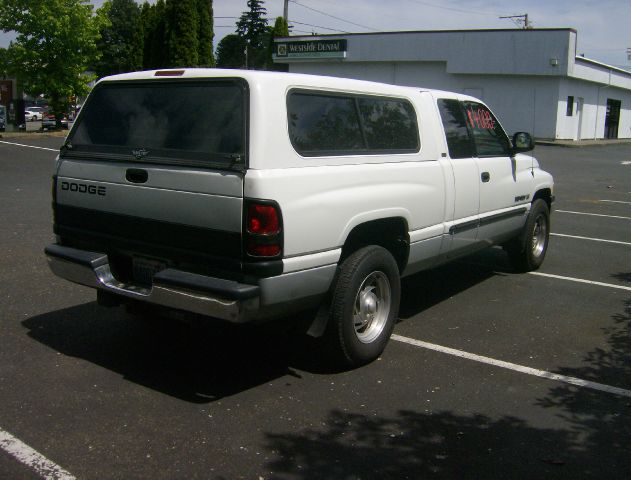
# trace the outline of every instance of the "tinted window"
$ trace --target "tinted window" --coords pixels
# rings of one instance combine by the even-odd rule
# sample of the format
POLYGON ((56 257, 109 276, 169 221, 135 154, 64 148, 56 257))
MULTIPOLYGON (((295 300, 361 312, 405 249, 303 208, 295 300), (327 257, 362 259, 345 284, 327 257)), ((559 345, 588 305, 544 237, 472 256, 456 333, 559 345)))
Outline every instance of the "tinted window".
POLYGON ((363 149, 364 146, 354 99, 340 96, 329 96, 294 93, 290 95, 288 105, 289 127, 291 141, 298 152, 308 155, 317 152, 342 152, 363 149))
POLYGON ((395 100, 368 98, 358 98, 359 104, 368 150, 381 150, 394 151, 399 150, 418 151, 418 132, 414 109, 409 103, 399 100, 395 100))
POLYGON ((487 107, 481 104, 473 102, 464 102, 465 109, 468 124, 472 132, 477 151, 478 157, 491 156, 503 156, 510 155, 510 142, 504 131, 499 123, 487 107))
POLYGON ((308 92, 291 92, 288 101, 289 132, 291 141, 298 153, 307 156, 335 154, 368 154, 388 152, 397 153, 415 152, 419 150, 418 130, 415 111, 409 102, 397 99, 375 97, 344 95, 330 95, 308 92))
POLYGON ((445 133, 450 157, 454 159, 475 157, 474 145, 468 127, 467 129, 466 118, 460 102, 458 100, 444 99, 439 99, 438 102, 439 109, 445 133))
POLYGON ((70 139, 73 151, 83 151, 107 154, 130 155, 139 151, 145 152, 144 160, 164 159, 176 162, 195 160, 212 164, 231 163, 231 156, 245 155, 245 87, 236 82, 216 82, 210 81, 202 83, 174 82, 159 82, 141 83, 104 83, 97 87, 90 96, 80 116, 70 139))

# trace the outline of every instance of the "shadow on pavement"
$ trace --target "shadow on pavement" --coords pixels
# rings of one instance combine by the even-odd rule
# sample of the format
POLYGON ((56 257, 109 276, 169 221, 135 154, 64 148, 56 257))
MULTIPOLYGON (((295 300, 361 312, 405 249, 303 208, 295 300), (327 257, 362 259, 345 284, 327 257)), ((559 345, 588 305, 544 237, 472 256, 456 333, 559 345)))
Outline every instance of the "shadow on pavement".
MULTIPOLYGON (((279 479, 355 478, 360 479, 476 478, 519 479, 548 478, 631 478, 631 398, 555 383, 545 397, 536 400, 535 405, 544 409, 552 409, 561 420, 559 428, 536 428, 521 418, 504 416, 496 419, 483 415, 457 415, 450 411, 426 412, 407 410, 390 417, 375 416, 332 410, 323 425, 285 434, 267 433, 267 449, 278 454, 266 467, 279 479)), ((608 331, 608 348, 586 353, 584 368, 562 369, 557 373, 628 388, 631 371, 631 300, 625 302, 624 313, 613 315, 616 326, 608 331)))
POLYGON ((621 465, 603 464, 599 465, 581 443, 579 432, 533 427, 520 418, 505 417, 495 420, 483 415, 459 416, 449 412, 421 413, 414 411, 399 411, 395 417, 375 417, 332 410, 327 421, 327 427, 321 430, 311 429, 296 433, 267 435, 267 449, 278 452, 278 459, 269 463, 268 468, 276 474, 274 478, 319 479, 330 478, 397 479, 446 478, 450 479, 481 478, 524 479, 547 478, 621 478, 621 465))
MULTIPOLYGON (((214 321, 199 322, 192 325, 161 317, 137 317, 127 314, 123 308, 104 308, 93 302, 35 316, 23 322, 32 338, 68 356, 80 358, 120 374, 128 380, 189 402, 206 403, 241 392, 286 375, 299 376, 298 370, 322 375, 340 372, 325 361, 325 355, 317 341, 284 327, 310 319, 297 316, 279 325, 255 326, 236 326, 214 321)), ((404 281, 400 316, 405 319, 418 314, 433 305, 494 275, 495 259, 500 253, 486 253, 479 265, 457 263, 408 278, 404 281)))
POLYGON ((192 325, 165 318, 138 318, 128 314, 121 308, 103 308, 93 302, 37 316, 22 322, 30 337, 68 356, 80 358, 120 374, 127 380, 189 402, 200 403, 212 402, 286 375, 299 376, 289 365, 301 361, 301 349, 288 339, 286 333, 259 328, 248 328, 219 324, 192 325))
MULTIPOLYGON (((391 418, 332 410, 324 425, 286 434, 267 433, 267 448, 279 455, 266 466, 280 479, 360 478, 364 479, 471 478, 596 478, 631 478, 631 398, 560 383, 551 383, 547 396, 535 400, 535 406, 553 411, 564 427, 550 428, 537 428, 520 418, 504 416, 496 419, 483 415, 457 415, 447 410, 431 413, 411 410, 401 411, 391 418)), ((629 389, 631 374, 631 299, 622 302, 620 313, 614 313, 603 331, 607 346, 584 353, 582 367, 557 369, 555 373, 629 389)), ((419 278, 412 279, 412 291, 416 282, 424 282, 422 286, 434 290, 430 303, 438 301, 452 289, 456 291, 483 280, 489 272, 481 265, 466 273, 461 285, 445 286, 443 281, 449 278, 449 268, 438 271, 437 287, 419 278)), ((411 316, 422 302, 413 298, 406 306, 411 316)), ((629 274, 614 274, 621 281, 630 278, 629 274)))

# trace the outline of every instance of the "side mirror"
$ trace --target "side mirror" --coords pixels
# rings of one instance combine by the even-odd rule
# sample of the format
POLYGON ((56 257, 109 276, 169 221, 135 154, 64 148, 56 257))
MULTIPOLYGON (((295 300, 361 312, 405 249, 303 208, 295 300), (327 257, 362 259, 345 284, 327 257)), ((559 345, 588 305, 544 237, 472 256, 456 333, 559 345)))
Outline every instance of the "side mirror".
POLYGON ((513 139, 512 141, 513 147, 512 149, 514 154, 517 153, 530 151, 534 149, 534 142, 530 134, 525 132, 518 132, 513 135, 513 139))

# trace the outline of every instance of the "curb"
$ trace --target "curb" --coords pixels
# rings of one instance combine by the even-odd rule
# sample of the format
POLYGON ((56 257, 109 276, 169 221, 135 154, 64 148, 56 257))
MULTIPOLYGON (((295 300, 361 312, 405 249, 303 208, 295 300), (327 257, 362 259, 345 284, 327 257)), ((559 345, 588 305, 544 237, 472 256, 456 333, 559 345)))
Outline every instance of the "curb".
POLYGON ((570 148, 599 147, 618 145, 631 145, 631 139, 617 139, 615 140, 585 140, 581 141, 565 140, 535 140, 536 145, 570 148))
POLYGON ((68 134, 68 130, 59 130, 55 131, 40 132, 38 131, 26 132, 0 132, 0 139, 30 138, 53 137, 64 137, 68 134))

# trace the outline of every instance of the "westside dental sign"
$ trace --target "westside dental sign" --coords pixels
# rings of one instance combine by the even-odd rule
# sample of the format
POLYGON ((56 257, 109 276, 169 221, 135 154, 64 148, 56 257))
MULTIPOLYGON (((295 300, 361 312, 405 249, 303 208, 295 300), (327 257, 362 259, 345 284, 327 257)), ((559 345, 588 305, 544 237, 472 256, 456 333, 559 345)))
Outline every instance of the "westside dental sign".
POLYGON ((300 41, 275 43, 274 54, 274 58, 279 59, 299 59, 338 58, 346 58, 347 44, 347 40, 342 39, 338 40, 322 40, 300 41))

